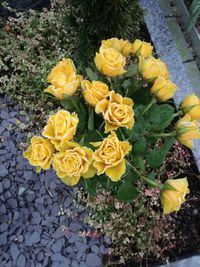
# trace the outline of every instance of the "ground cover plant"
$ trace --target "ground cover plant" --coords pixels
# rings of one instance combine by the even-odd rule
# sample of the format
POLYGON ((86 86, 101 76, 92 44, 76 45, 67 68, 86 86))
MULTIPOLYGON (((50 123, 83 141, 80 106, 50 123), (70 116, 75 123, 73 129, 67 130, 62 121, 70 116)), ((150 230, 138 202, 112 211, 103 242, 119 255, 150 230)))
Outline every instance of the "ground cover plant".
MULTIPOLYGON (((0 93, 5 94, 18 101, 20 107, 25 113, 29 112, 34 117, 31 121, 37 127, 43 123, 42 117, 49 113, 52 108, 57 106, 57 102, 52 98, 50 102, 43 92, 43 88, 47 86, 46 77, 51 68, 60 60, 64 57, 69 57, 73 58, 78 69, 84 72, 84 65, 92 55, 97 48, 99 40, 102 39, 102 29, 108 28, 109 29, 106 33, 107 37, 112 37, 114 28, 118 30, 119 38, 123 33, 127 39, 131 34, 138 35, 142 20, 141 11, 138 5, 138 2, 134 0, 128 1, 121 0, 121 4, 117 6, 116 3, 109 4, 113 12, 109 12, 109 19, 112 20, 117 12, 120 18, 112 25, 104 19, 108 16, 102 12, 101 15, 102 20, 98 19, 98 24, 94 24, 96 17, 96 12, 100 7, 100 2, 96 1, 76 1, 52 0, 50 8, 49 7, 40 12, 32 10, 16 10, 6 7, 12 16, 6 18, 0 17, 0 68, 1 72, 0 85, 0 93), (134 4, 132 9, 128 8, 129 4, 134 4), (122 31, 122 24, 128 31, 122 31), (86 19, 90 15, 90 22, 86 19), (85 13, 86 8, 88 4, 87 13, 85 13), (45 107, 42 102, 46 103, 45 107), (80 13, 80 9, 84 11, 80 13), (109 24, 109 28, 105 26, 109 24)), ((107 7, 109 3, 105 3, 107 7)), ((31 126, 27 125, 28 129, 31 126)))
MULTIPOLYGON (((86 68, 87 77, 80 75, 71 58, 64 58, 52 69, 47 78, 49 85, 44 91, 57 98, 62 106, 50 116, 42 132, 42 136, 34 136, 28 148, 24 153, 24 157, 28 159, 31 165, 35 166, 37 171, 46 170, 52 166, 59 178, 68 186, 81 185, 88 196, 78 190, 79 202, 87 203, 91 213, 86 220, 112 239, 112 257, 108 261, 108 266, 127 263, 134 259, 139 262, 149 255, 159 252, 158 258, 162 258, 162 249, 158 245, 159 235, 163 225, 170 226, 165 224, 165 215, 179 210, 190 192, 186 172, 180 172, 175 168, 168 170, 165 163, 168 153, 184 155, 184 150, 180 149, 181 144, 192 150, 194 139, 200 138, 198 118, 200 118, 200 100, 195 94, 189 95, 183 99, 177 112, 170 100, 178 88, 170 79, 166 64, 152 55, 153 51, 151 44, 137 39, 132 43, 127 40, 112 38, 107 40, 103 40, 90 68, 86 68), (178 119, 175 123, 174 118, 178 119)), ((174 231, 168 233, 165 238, 169 245, 174 231)))

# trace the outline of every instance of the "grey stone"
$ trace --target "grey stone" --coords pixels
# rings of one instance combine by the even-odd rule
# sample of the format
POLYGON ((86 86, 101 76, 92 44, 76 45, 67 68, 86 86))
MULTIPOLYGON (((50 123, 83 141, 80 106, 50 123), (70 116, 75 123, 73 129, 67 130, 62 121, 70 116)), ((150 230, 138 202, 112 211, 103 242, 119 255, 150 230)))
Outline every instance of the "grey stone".
POLYGON ((19 243, 22 243, 23 241, 23 236, 21 235, 19 235, 18 238, 17 238, 19 243))
POLYGON ((10 250, 13 261, 14 259, 15 261, 20 254, 20 252, 18 247, 14 242, 12 245, 11 243, 10 250))
POLYGON ((8 174, 8 170, 6 169, 4 165, 0 165, 0 177, 4 177, 8 174))
POLYGON ((23 177, 27 180, 31 180, 33 175, 33 172, 31 171, 25 171, 23 177))
POLYGON ((17 262, 17 266, 21 267, 25 267, 26 263, 26 259, 24 255, 22 253, 18 258, 17 262))
POLYGON ((52 250, 54 253, 59 252, 61 251, 62 247, 64 244, 64 238, 59 238, 61 239, 56 240, 55 244, 54 242, 53 244, 51 248, 52 248, 52 250))
POLYGON ((79 231, 82 227, 83 226, 79 223, 72 223, 69 225, 69 229, 74 232, 75 232, 79 231))
POLYGON ((0 151, 0 155, 4 155, 8 153, 8 151, 4 149, 3 149, 1 150, 0 151))
POLYGON ((71 264, 72 267, 79 267, 79 263, 75 260, 73 260, 71 264))
POLYGON ((78 266, 83 267, 88 267, 84 262, 80 262, 80 265, 78 266))
POLYGON ((0 232, 3 232, 7 230, 8 228, 8 224, 4 223, 0 224, 0 232))
POLYGON ((78 241, 76 242, 75 243, 76 248, 77 246, 78 251, 85 252, 85 251, 88 247, 88 245, 84 243, 78 241))
POLYGON ((32 223, 35 224, 39 224, 41 221, 41 217, 39 212, 33 212, 32 215, 32 223))
POLYGON ((56 230, 52 235, 53 238, 57 239, 64 236, 64 234, 61 228, 60 227, 56 229, 56 230))
POLYGON ((40 263, 42 261, 44 257, 44 253, 42 251, 37 255, 37 259, 40 263))
POLYGON ((93 252, 96 254, 100 253, 99 252, 99 247, 96 245, 92 245, 91 250, 93 252))
POLYGON ((38 232, 36 231, 34 231, 31 235, 29 239, 30 244, 34 244, 39 242, 40 240, 40 236, 38 232))
POLYGON ((20 187, 18 193, 19 196, 23 194, 23 193, 26 189, 24 187, 20 187))
POLYGON ((107 236, 104 237, 104 242, 109 245, 110 243, 111 245, 111 239, 107 236))
POLYGON ((1 181, 0 184, 0 195, 3 191, 3 187, 1 181))
POLYGON ((86 258, 86 265, 89 267, 100 267, 102 264, 101 259, 95 254, 91 253, 87 255, 86 258))
POLYGON ((11 198, 7 200, 8 205, 12 208, 14 209, 17 208, 17 201, 15 199, 11 198))
POLYGON ((9 233, 5 232, 4 233, 0 235, 0 246, 3 245, 5 245, 7 242, 7 238, 8 234, 9 233))

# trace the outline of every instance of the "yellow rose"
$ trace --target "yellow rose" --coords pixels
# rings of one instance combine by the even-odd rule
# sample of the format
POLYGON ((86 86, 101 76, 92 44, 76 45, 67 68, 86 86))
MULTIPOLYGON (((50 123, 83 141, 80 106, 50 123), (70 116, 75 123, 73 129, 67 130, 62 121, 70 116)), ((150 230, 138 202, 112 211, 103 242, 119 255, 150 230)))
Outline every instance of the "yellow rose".
POLYGON ((92 164, 92 159, 93 152, 90 148, 82 147, 78 144, 73 142, 65 142, 60 146, 60 150, 59 153, 55 154, 54 158, 53 159, 53 167, 56 172, 58 177, 66 184, 70 186, 72 186, 78 183, 81 177, 81 176, 85 178, 90 178, 95 175, 96 171, 92 164))
POLYGON ((124 56, 126 57, 129 56, 132 51, 132 44, 127 40, 120 39, 116 38, 110 38, 112 39, 103 40, 101 43, 100 51, 102 49, 113 48, 117 50, 119 52, 124 56))
POLYGON ((75 91, 76 92, 82 78, 82 76, 76 74, 76 69, 72 60, 70 59, 64 59, 58 63, 52 70, 48 77, 48 82, 52 84, 46 89, 44 91, 49 93, 53 95, 57 98, 61 100, 64 98, 63 94, 70 96, 74 95, 75 91))
POLYGON ((109 90, 108 86, 104 83, 99 81, 93 81, 91 82, 87 80, 83 80, 81 83, 81 85, 83 89, 83 94, 84 98, 91 106, 95 107, 98 102, 105 98, 109 95, 109 90))
POLYGON ((197 120, 192 120, 192 119, 189 114, 186 114, 183 118, 179 120, 176 124, 177 140, 182 144, 186 146, 191 149, 193 148, 193 139, 197 139, 200 138, 199 128, 199 124, 197 120))
POLYGON ((181 204, 183 204, 184 203, 186 194, 189 193, 188 184, 187 178, 183 178, 179 179, 175 179, 177 180, 170 179, 165 182, 166 188, 161 191, 161 201, 163 208, 163 213, 166 214, 167 214, 174 211, 178 211, 180 208, 181 204), (173 188, 171 189, 170 190, 170 185, 173 188))
POLYGON ((105 133, 109 132, 110 131, 118 129, 120 127, 125 127, 129 129, 133 128, 134 122, 134 112, 132 108, 134 104, 132 99, 127 97, 123 97, 119 94, 117 94, 113 91, 111 91, 109 96, 109 100, 105 99, 104 99, 97 104, 95 110, 97 114, 102 113, 105 120, 105 133))
POLYGON ((79 120, 77 114, 73 113, 71 114, 67 111, 63 110, 59 110, 56 114, 52 115, 49 119, 46 126, 44 128, 42 135, 47 138, 50 139, 52 144, 59 150, 60 144, 61 146, 63 142, 72 140, 76 132, 77 126, 79 120))
POLYGON ((94 167, 98 170, 97 175, 100 175, 104 173, 113 181, 115 182, 121 179, 122 175, 125 173, 126 169, 125 156, 131 151, 132 147, 127 141, 119 141, 115 132, 111 132, 111 134, 101 142, 93 143, 93 145, 100 147, 95 151, 93 155, 94 163, 93 162, 94 167))
POLYGON ((35 136, 31 138, 31 143, 28 148, 23 154, 24 158, 28 159, 30 164, 37 167, 38 172, 41 168, 46 170, 49 169, 52 161, 52 157, 55 152, 55 148, 54 147, 50 142, 50 141, 41 137, 35 136))
POLYGON ((162 77, 158 77, 154 82, 154 83, 150 90, 151 94, 154 94, 157 99, 157 100, 162 102, 172 98, 173 97, 175 92, 178 88, 176 85, 169 80, 166 79, 162 77))
POLYGON ((159 59, 154 58, 154 57, 151 56, 148 58, 139 57, 139 71, 142 77, 146 80, 152 81, 158 77, 162 77, 166 79, 170 78, 169 77, 168 68, 167 70, 167 65, 159 59))
POLYGON ((186 96, 181 103, 181 109, 184 114, 188 113, 192 119, 200 119, 200 100, 193 92, 193 94, 186 96))
POLYGON ((107 76, 112 77, 118 76, 123 74, 127 71, 124 70, 124 66, 126 65, 126 58, 114 48, 109 48, 105 49, 100 49, 99 53, 96 53, 96 55, 94 59, 97 69, 102 73, 107 76))
POLYGON ((136 39, 132 45, 132 53, 137 56, 140 56, 146 58, 144 57, 148 57, 152 55, 153 47, 150 43, 142 41, 138 39, 136 39))

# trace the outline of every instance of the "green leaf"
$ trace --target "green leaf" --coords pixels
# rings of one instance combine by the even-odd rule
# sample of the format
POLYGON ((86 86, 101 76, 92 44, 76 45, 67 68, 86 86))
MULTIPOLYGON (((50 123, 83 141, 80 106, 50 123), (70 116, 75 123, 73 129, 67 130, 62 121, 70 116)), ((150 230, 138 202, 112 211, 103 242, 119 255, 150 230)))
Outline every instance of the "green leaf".
POLYGON ((119 188, 117 193, 117 197, 120 201, 127 202, 132 202, 136 197, 137 199, 138 194, 139 194, 137 190, 133 185, 131 182, 127 181, 128 182, 124 182, 119 188))
POLYGON ((84 107, 80 102, 79 105, 80 107, 78 113, 77 111, 79 120, 78 127, 78 132, 79 130, 82 134, 84 132, 87 126, 87 113, 84 107))
POLYGON ((139 140, 134 144, 133 149, 135 154, 140 155, 144 153, 147 147, 147 142, 145 137, 141 137, 140 140, 139 140))
POLYGON ((157 168, 161 166, 165 159, 171 147, 175 140, 175 138, 174 137, 170 137, 165 139, 164 143, 161 148, 154 148, 147 156, 147 161, 149 165, 153 168, 157 168))
POLYGON ((98 75, 90 68, 86 68, 86 71, 87 75, 91 81, 96 80, 98 80, 98 75))
POLYGON ((134 184, 139 177, 137 174, 130 169, 128 169, 129 168, 129 164, 127 167, 128 171, 127 172, 125 176, 124 175, 123 179, 125 182, 129 182, 133 184, 134 184))
MULTIPOLYGON (((132 155, 131 162, 136 168, 143 170, 145 170, 145 166, 144 159, 141 157, 136 155, 132 155)), ((133 154, 134 152, 134 147, 133 149, 133 154)))
POLYGON ((60 101, 62 106, 67 110, 70 111, 74 111, 75 109, 77 113, 78 111, 79 113, 80 109, 78 104, 80 100, 81 99, 77 96, 67 96, 65 93, 64 95, 64 99, 60 101))
POLYGON ((125 77, 132 77, 138 74, 138 64, 134 64, 130 65, 127 69, 127 72, 125 73, 125 77))
POLYGON ((96 130, 90 130, 86 131, 86 132, 84 136, 83 145, 86 146, 90 147, 91 148, 95 148, 89 143, 91 142, 95 142, 102 141, 104 137, 105 136, 101 133, 100 133, 96 130))
POLYGON ((89 179, 84 179, 83 177, 83 182, 82 184, 84 188, 90 195, 95 196, 96 196, 97 192, 97 180, 95 176, 89 179))
POLYGON ((170 124, 173 119, 174 109, 171 105, 167 104, 163 104, 159 105, 158 104, 154 104, 145 115, 145 119, 151 124, 151 129, 154 130, 158 130, 166 128, 170 124))
POLYGON ((88 127, 89 130, 94 130, 94 109, 91 107, 89 107, 88 112, 89 112, 88 127))

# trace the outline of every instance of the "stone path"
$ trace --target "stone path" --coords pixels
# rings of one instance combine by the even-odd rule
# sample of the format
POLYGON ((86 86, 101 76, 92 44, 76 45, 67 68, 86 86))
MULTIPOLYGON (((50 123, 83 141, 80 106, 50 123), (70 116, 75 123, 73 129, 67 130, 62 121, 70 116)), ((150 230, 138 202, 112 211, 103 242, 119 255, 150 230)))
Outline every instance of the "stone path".
POLYGON ((98 267, 102 266, 102 255, 107 253, 106 244, 110 241, 106 238, 96 238, 92 231, 82 220, 85 212, 75 207, 73 202, 74 196, 73 191, 62 183, 51 170, 37 175, 34 170, 23 157, 19 145, 25 138, 26 134, 21 132, 17 122, 22 121, 26 124, 27 118, 20 118, 18 107, 11 102, 6 98, 0 97, 0 267, 42 267, 46 266, 57 267, 98 267))

